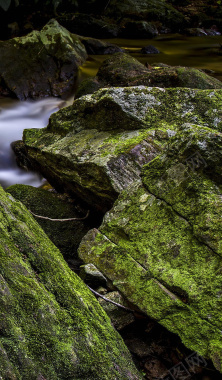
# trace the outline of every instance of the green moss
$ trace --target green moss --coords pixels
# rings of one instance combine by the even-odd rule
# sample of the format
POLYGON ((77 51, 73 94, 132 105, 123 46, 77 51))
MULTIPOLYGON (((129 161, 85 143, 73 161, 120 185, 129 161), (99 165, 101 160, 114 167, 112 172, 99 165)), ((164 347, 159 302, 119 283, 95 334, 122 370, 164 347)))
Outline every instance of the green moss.
POLYGON ((171 331, 178 334, 186 346, 204 356, 212 359, 217 368, 221 370, 221 354, 222 342, 220 329, 222 301, 221 294, 222 269, 221 246, 221 215, 222 211, 221 194, 221 171, 222 137, 220 132, 205 127, 187 124, 181 127, 175 136, 171 138, 163 153, 144 166, 142 172, 142 184, 138 182, 121 193, 113 207, 105 216, 99 232, 92 231, 88 233, 81 243, 79 250, 81 258, 86 262, 92 262, 105 274, 130 301, 171 331))
POLYGON ((37 375, 50 379, 110 379, 114 378, 127 379, 131 376, 135 379, 140 378, 131 362, 129 355, 121 339, 111 327, 109 320, 94 297, 77 276, 70 270, 56 247, 51 242, 22 204, 6 194, 0 188, 0 226, 1 234, 0 257, 1 266, 0 273, 0 301, 1 307, 0 320, 1 332, 0 336, 1 356, 4 360, 0 362, 1 376, 6 379, 9 372, 13 373, 14 378, 34 380, 37 375), (100 370, 98 375, 98 366, 100 370))

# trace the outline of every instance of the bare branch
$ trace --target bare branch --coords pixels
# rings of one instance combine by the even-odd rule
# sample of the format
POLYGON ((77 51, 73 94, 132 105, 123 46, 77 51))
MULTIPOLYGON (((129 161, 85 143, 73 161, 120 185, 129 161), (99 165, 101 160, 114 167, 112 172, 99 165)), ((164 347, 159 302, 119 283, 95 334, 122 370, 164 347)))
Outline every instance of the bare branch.
POLYGON ((129 312, 143 314, 144 316, 144 313, 142 312, 133 310, 124 306, 109 299, 105 297, 91 288, 87 285, 87 286, 94 294, 108 302, 113 304, 118 307, 124 309, 124 310, 129 312))
POLYGON ((29 210, 33 216, 37 217, 38 218, 47 220, 55 222, 65 222, 69 221, 82 220, 86 219, 89 215, 89 212, 91 211, 88 210, 86 215, 84 217, 80 218, 75 218, 59 219, 54 219, 47 217, 42 216, 34 214, 31 210, 29 210))

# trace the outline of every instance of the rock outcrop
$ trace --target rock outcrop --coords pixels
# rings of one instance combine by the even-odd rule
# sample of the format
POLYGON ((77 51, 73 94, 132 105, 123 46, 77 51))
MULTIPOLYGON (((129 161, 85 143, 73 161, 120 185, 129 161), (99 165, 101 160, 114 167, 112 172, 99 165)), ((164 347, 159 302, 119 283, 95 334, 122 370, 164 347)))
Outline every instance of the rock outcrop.
POLYGON ((55 96, 66 97, 73 89, 78 71, 78 67, 86 60, 87 54, 84 45, 80 42, 79 38, 58 24, 57 20, 52 20, 40 31, 34 31, 24 37, 19 37, 4 41, 0 41, 0 54, 1 58, 0 67, 0 87, 3 93, 7 92, 11 95, 23 100, 30 98, 35 99, 50 96, 55 96))
POLYGON ((111 326, 110 321, 94 297, 80 279, 69 268, 59 251, 48 238, 24 206, 10 195, 7 195, 0 187, 0 231, 1 235, 0 246, 0 348, 0 371, 2 379, 25 380, 50 379, 60 380, 71 379, 126 379, 141 379, 131 360, 130 356, 120 337, 111 326))

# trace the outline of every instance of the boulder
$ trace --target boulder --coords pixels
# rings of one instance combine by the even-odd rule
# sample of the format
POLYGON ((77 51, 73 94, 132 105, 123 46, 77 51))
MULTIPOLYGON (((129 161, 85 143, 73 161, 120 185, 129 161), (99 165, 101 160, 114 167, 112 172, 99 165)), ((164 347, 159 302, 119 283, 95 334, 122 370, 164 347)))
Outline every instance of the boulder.
POLYGON ((5 190, 15 198, 20 201, 34 214, 45 217, 50 219, 43 219, 38 217, 34 217, 49 238, 59 249, 66 258, 70 257, 77 256, 77 249, 82 238, 88 231, 92 225, 89 220, 89 217, 85 219, 81 220, 83 218, 87 215, 87 210, 78 210, 76 203, 67 197, 61 197, 61 195, 42 189, 26 185, 12 185, 5 190), (77 220, 62 222, 49 220, 52 219, 67 219, 70 218, 76 218, 77 220))
POLYGON ((52 20, 40 31, 34 31, 24 37, 20 37, 5 41, 0 41, 0 54, 1 58, 0 67, 0 84, 4 83, 5 89, 9 91, 11 95, 23 100, 30 98, 34 99, 49 96, 55 96, 66 97, 73 89, 78 71, 78 67, 86 60, 87 54, 84 46, 77 37, 58 24, 57 20, 52 20))
MULTIPOLYGON (((105 60, 100 67, 96 77, 85 80, 80 86, 76 94, 76 98, 91 93, 99 88, 113 86, 135 86, 142 85, 154 87, 162 87, 166 88, 171 87, 184 87, 204 89, 213 88, 222 88, 222 82, 212 77, 201 70, 187 67, 158 65, 152 66, 148 65, 148 68, 133 57, 127 54, 121 53, 117 53, 105 60)), ((152 55, 154 52, 153 47, 152 49, 152 55)))
POLYGON ((157 48, 152 45, 148 45, 146 46, 141 49, 141 53, 144 54, 159 54, 160 52, 157 48))
POLYGON ((222 243, 221 236, 222 190, 221 183, 222 135, 220 126, 212 122, 206 127, 202 119, 197 117, 199 124, 182 124, 171 140, 163 153, 144 166, 142 173, 142 182, 136 182, 120 194, 112 209, 106 214, 100 228, 91 230, 83 239, 79 249, 79 255, 86 262, 92 262, 107 277, 129 301, 136 305, 150 317, 156 320, 170 331, 176 333, 187 347, 205 358, 210 358, 218 370, 222 371, 222 339, 221 335, 222 309, 221 285, 222 277, 222 243))
POLYGON ((1 330, 0 343, 0 371, 2 379, 22 379, 26 380, 47 379, 106 379, 141 379, 121 338, 112 327, 109 319, 93 295, 76 274, 70 270, 59 251, 48 238, 24 206, 10 195, 7 195, 0 187, 0 229, 1 233, 0 252, 0 326, 1 330))
POLYGON ((99 55, 112 54, 120 52, 124 52, 125 51, 118 46, 108 42, 93 38, 79 36, 79 38, 82 43, 85 47, 86 50, 88 54, 95 55, 99 55))
POLYGON ((128 54, 124 53, 116 53, 111 57, 105 60, 100 67, 98 71, 97 76, 98 80, 111 86, 127 86, 134 81, 136 85, 142 85, 142 78, 146 76, 149 72, 147 68, 141 63, 136 59, 128 54))
POLYGON ((140 180, 141 168, 160 154, 164 146, 181 124, 198 122, 207 127, 213 127, 221 130, 221 123, 222 90, 209 90, 149 88, 142 86, 135 87, 102 89, 93 94, 82 97, 76 100, 72 106, 63 109, 52 115, 47 128, 39 130, 33 129, 25 130, 23 138, 27 153, 33 164, 58 191, 65 191, 78 196, 98 211, 104 212, 111 207, 118 194, 136 180, 140 180))

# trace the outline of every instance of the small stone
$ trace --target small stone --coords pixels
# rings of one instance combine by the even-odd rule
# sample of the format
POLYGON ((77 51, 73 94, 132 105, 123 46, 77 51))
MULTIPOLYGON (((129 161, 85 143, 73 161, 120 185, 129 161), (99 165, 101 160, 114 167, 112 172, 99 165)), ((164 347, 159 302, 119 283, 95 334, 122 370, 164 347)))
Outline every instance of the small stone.
POLYGON ((157 48, 152 45, 148 45, 146 46, 141 49, 141 53, 144 54, 159 54, 160 52, 157 48))
POLYGON ((106 284, 106 279, 100 271, 92 264, 86 264, 88 265, 83 265, 80 267, 80 271, 79 275, 86 284, 94 288, 96 288, 99 286, 105 286, 106 284))
MULTIPOLYGON (((110 318, 114 326, 117 330, 120 330, 132 323, 135 319, 134 314, 128 311, 126 311, 119 307, 101 298, 100 297, 99 302, 100 304, 106 312, 110 318)), ((105 297, 110 300, 120 304, 124 306, 129 307, 128 306, 121 295, 118 291, 107 293, 105 297)))

